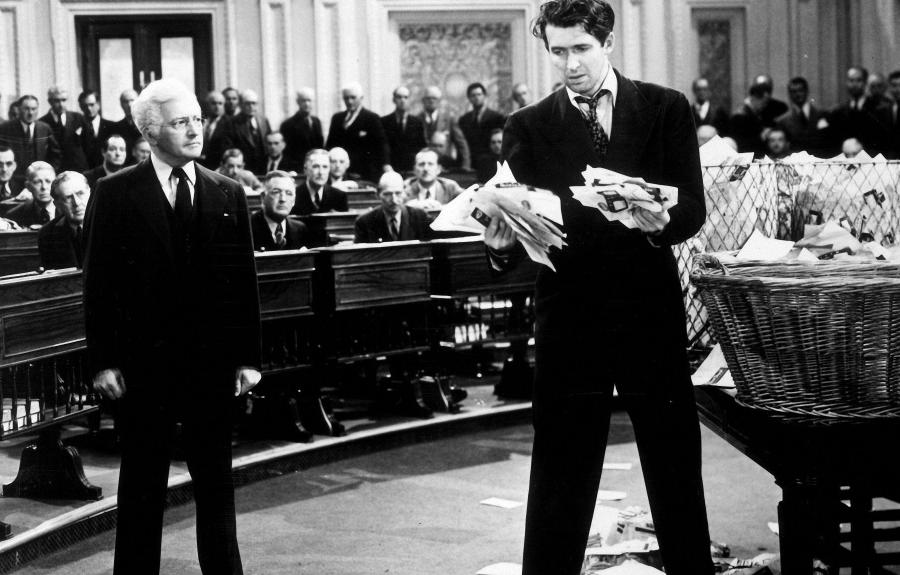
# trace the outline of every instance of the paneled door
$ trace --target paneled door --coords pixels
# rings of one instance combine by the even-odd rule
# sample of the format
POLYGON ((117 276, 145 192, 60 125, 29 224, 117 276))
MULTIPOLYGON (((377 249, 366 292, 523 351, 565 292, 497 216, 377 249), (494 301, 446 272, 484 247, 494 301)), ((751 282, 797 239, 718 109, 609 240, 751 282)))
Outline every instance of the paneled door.
POLYGON ((167 15, 151 16, 76 16, 76 30, 80 43, 80 57, 83 86, 98 90, 104 104, 103 116, 111 120, 121 119, 123 114, 118 104, 119 95, 124 89, 132 88, 139 91, 150 82, 161 77, 173 77, 180 80, 201 97, 215 86, 212 69, 211 15, 167 15))

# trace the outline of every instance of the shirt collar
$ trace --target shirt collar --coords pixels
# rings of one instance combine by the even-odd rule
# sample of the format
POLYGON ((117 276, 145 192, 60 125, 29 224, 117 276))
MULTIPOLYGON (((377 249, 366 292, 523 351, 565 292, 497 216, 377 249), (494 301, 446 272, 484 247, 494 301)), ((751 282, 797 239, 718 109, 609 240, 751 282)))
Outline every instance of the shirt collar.
MULTIPOLYGON (((263 215, 268 225, 270 232, 274 236, 275 231, 277 226, 279 222, 272 220, 263 210, 263 215)), ((286 224, 282 221, 282 233, 286 233, 286 228, 287 228, 286 224)))
MULTIPOLYGON (((610 102, 613 107, 615 107, 618 89, 618 84, 617 77, 611 65, 608 65, 608 70, 604 79, 598 91, 604 89, 609 90, 611 95, 610 102)), ((566 86, 565 89, 572 105, 578 109, 580 109, 579 104, 575 101, 575 97, 580 95, 566 86)))
MULTIPOLYGON (((151 150, 150 159, 158 180, 163 190, 169 189, 169 181, 172 175, 173 167, 169 165, 156 156, 151 150)), ((196 173, 194 161, 190 161, 182 167, 191 185, 195 185, 196 179, 196 173)))

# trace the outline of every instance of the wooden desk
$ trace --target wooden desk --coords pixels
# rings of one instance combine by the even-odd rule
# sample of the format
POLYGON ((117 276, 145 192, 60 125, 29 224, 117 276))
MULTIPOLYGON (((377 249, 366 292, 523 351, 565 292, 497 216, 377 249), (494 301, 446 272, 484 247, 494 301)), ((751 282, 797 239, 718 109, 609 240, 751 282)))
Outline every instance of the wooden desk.
POLYGON ((0 276, 4 276, 37 270, 40 266, 40 260, 37 242, 38 231, 30 230, 22 231, 0 231, 0 276))
POLYGON ((305 223, 309 229, 312 238, 311 247, 319 247, 332 245, 344 239, 353 239, 355 222, 357 217, 366 211, 364 210, 354 210, 346 212, 333 212, 300 216, 299 219, 305 223))
POLYGON ((795 417, 783 417, 741 406, 724 390, 707 386, 694 387, 700 420, 709 428, 773 475, 777 484, 782 488, 783 498, 778 507, 782 569, 784 573, 811 574, 813 558, 820 558, 837 571, 837 566, 852 566, 854 575, 869 573, 869 565, 900 565, 900 553, 882 553, 875 557, 873 551, 874 541, 895 541, 900 539, 897 529, 875 529, 873 522, 900 520, 900 510, 872 511, 872 497, 900 498, 900 460, 894 452, 900 438, 900 420, 876 420, 861 422, 831 422, 795 417), (851 525, 850 534, 842 535, 838 525, 843 522, 851 525), (841 546, 841 542, 851 542, 852 553, 841 546), (849 506, 840 502, 849 499, 849 506))
POLYGON ((528 293, 533 292, 539 265, 529 260, 524 261, 505 274, 493 274, 490 269, 483 240, 479 237, 460 237, 456 238, 433 240, 432 283, 431 291, 433 296, 458 297, 496 295, 511 293, 528 293))
POLYGON ((362 211, 366 211, 381 204, 381 202, 376 188, 363 187, 355 189, 348 189, 346 192, 348 203, 349 210, 362 211))

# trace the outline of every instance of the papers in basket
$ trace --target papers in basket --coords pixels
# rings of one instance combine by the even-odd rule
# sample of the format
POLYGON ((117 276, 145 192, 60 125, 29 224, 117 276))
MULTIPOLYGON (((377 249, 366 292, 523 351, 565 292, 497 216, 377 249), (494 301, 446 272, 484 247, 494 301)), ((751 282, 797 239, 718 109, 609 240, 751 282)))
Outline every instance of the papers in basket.
POLYGON ((559 198, 551 192, 517 183, 507 164, 498 165, 497 174, 482 186, 472 185, 444 207, 431 225, 435 231, 452 231, 483 232, 493 218, 501 218, 511 227, 530 258, 556 271, 548 256, 551 246, 561 250, 565 245, 565 235, 560 229, 562 218, 559 198))
POLYGON ((598 209, 609 221, 618 221, 627 227, 632 229, 637 227, 632 215, 633 207, 641 207, 653 212, 661 212, 669 209, 678 203, 678 191, 677 187, 648 183, 641 178, 630 177, 602 168, 587 167, 582 173, 586 186, 570 186, 574 198, 586 207, 598 209))

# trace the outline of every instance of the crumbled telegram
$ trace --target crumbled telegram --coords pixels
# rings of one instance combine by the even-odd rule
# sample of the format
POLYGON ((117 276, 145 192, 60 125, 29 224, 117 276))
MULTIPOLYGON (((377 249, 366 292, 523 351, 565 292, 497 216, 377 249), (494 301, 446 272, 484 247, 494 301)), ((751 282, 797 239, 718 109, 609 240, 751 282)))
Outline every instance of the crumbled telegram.
POLYGON ((661 212, 669 209, 678 203, 678 191, 677 187, 649 183, 641 178, 630 177, 604 168, 587 167, 582 174, 585 181, 585 186, 570 186, 574 198, 586 207, 598 209, 609 221, 617 221, 631 229, 638 227, 632 216, 633 208, 638 207, 654 212, 661 212))
POLYGON ((512 229, 532 260, 556 271, 548 255, 552 247, 560 249, 566 246, 565 235, 560 228, 562 220, 559 198, 552 192, 517 183, 507 163, 498 164, 497 174, 484 184, 471 186, 445 206, 431 225, 432 229, 439 231, 452 231, 483 232, 493 218, 502 218, 512 229))

